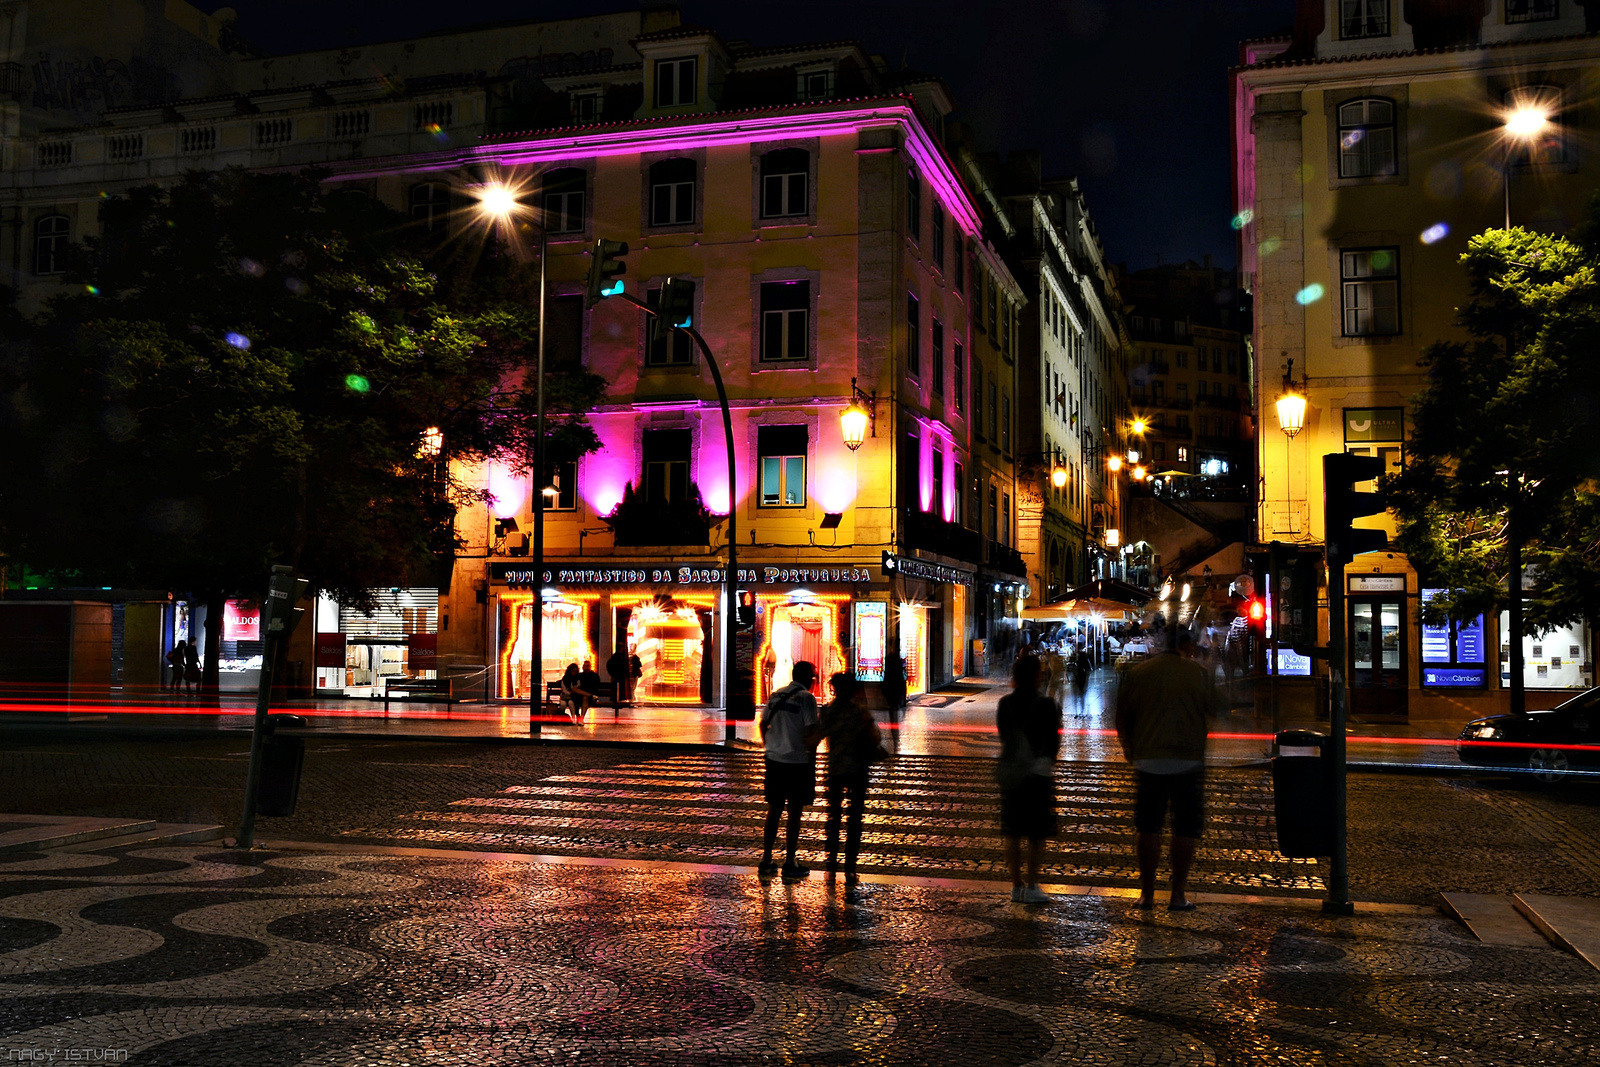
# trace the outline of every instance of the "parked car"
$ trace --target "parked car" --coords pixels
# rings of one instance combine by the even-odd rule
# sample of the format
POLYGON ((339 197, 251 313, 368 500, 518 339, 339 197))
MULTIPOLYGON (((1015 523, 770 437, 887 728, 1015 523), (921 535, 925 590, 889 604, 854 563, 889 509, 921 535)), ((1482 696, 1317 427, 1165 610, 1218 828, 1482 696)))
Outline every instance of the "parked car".
POLYGON ((1575 770, 1600 770, 1600 687, 1585 692, 1552 709, 1515 714, 1497 714, 1476 718, 1465 725, 1457 740, 1458 758, 1464 763, 1481 766, 1526 768, 1542 781, 1551 782, 1575 770))

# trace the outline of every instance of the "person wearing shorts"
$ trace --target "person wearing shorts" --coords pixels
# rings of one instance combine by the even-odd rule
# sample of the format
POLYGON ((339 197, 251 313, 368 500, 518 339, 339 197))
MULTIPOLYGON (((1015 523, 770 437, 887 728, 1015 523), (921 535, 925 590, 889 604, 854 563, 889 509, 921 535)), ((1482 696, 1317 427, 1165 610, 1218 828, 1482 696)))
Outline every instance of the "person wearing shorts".
POLYGON ((816 678, 815 666, 808 661, 795 662, 790 683, 772 694, 759 718, 765 753, 765 798, 767 806, 763 854, 757 872, 765 880, 780 872, 773 856, 780 819, 787 808, 786 860, 781 869, 784 881, 796 881, 810 874, 796 859, 803 808, 813 802, 815 791, 815 750, 821 739, 817 701, 810 689, 816 678))
POLYGON ((1203 792, 1206 740, 1209 719, 1225 710, 1209 671, 1192 658, 1193 643, 1186 627, 1168 627, 1169 650, 1129 669, 1117 697, 1116 726, 1125 757, 1136 769, 1135 821, 1140 879, 1139 908, 1153 908, 1161 834, 1171 818, 1169 910, 1190 911, 1196 906, 1186 896, 1186 886, 1195 850, 1204 828, 1203 792))

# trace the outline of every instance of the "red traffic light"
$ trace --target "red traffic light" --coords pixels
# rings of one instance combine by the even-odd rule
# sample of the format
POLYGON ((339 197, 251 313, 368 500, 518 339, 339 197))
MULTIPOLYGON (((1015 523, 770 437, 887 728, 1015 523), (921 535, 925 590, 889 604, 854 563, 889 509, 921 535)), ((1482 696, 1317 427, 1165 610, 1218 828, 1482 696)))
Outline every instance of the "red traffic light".
POLYGON ((1249 602, 1248 611, 1248 616, 1252 622, 1260 622, 1265 619, 1266 609, 1263 601, 1259 599, 1253 599, 1249 602))

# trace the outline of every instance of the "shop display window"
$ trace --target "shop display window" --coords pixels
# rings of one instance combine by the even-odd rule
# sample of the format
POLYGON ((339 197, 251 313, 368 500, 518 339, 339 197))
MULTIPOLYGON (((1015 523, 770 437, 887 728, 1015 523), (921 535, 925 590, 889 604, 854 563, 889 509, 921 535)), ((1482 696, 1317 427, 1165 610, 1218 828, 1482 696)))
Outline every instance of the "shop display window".
POLYGON ((887 604, 880 601, 859 601, 853 604, 854 625, 853 629, 856 651, 856 679, 865 682, 881 682, 884 678, 888 645, 887 630, 887 604))
MULTIPOLYGON (((630 654, 638 656, 642 672, 635 689, 635 699, 642 703, 697 704, 702 700, 701 675, 707 652, 707 642, 700 614, 701 606, 684 600, 661 599, 641 603, 631 611, 627 627, 627 644, 630 654)), ((707 598, 704 608, 712 606, 707 598)))
MULTIPOLYGON (((593 646, 589 638, 591 605, 596 598, 595 594, 565 594, 561 598, 544 601, 541 668, 543 682, 558 681, 569 663, 597 663, 593 646)), ((532 694, 532 622, 533 600, 531 595, 502 597, 503 610, 509 614, 509 626, 503 627, 504 639, 501 658, 501 697, 526 701, 532 694)))
POLYGON ((761 624, 761 645, 758 657, 758 703, 764 704, 771 693, 792 682, 794 663, 812 662, 818 671, 812 690, 820 702, 831 699, 830 676, 847 668, 847 661, 840 640, 839 610, 841 605, 851 599, 847 594, 808 594, 758 597, 758 618, 761 624))
POLYGON ((906 695, 910 696, 926 692, 928 687, 928 667, 929 620, 926 605, 902 603, 899 609, 900 637, 900 652, 906 671, 906 695))
MULTIPOLYGON (((1588 625, 1579 622, 1555 628, 1544 634, 1526 633, 1522 636, 1524 659, 1524 687, 1529 688, 1584 688, 1594 685, 1592 666, 1589 660, 1590 637, 1588 625)), ((1509 617, 1507 612, 1501 612, 1499 621, 1501 638, 1499 653, 1502 686, 1510 685, 1510 650, 1506 640, 1509 633, 1509 617)))

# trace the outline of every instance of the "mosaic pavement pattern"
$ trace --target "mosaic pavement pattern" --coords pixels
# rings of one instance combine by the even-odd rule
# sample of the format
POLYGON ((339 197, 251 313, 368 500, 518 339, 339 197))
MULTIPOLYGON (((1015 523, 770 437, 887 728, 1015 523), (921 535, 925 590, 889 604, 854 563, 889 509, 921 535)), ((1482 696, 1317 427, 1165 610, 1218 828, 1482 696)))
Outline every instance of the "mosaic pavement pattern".
MULTIPOLYGON (((697 753, 549 777, 532 784, 512 784, 493 795, 459 798, 439 809, 414 811, 388 827, 349 827, 344 836, 464 849, 751 864, 759 858, 764 810, 761 758, 697 753)), ((992 761, 902 756, 873 769, 858 864, 862 870, 982 878, 1007 878, 992 761)), ((1208 830, 1197 858, 1195 886, 1321 896, 1323 885, 1316 862, 1286 858, 1276 851, 1270 776, 1261 771, 1219 771, 1208 776, 1208 830)), ((1061 835, 1049 853, 1042 881, 1099 885, 1135 884, 1132 771, 1122 766, 1061 763, 1057 772, 1061 835)), ((801 861, 821 864, 825 810, 820 803, 806 810, 801 861)))
POLYGON ((987 892, 865 884, 848 892, 817 879, 789 888, 726 873, 385 855, 237 854, 177 845, 107 854, 33 853, 0 858, 0 1053, 8 1063, 29 1058, 170 1065, 383 1064, 980 1064, 1593 1064, 1600 1056, 1599 975, 1562 952, 1482 946, 1441 917, 1379 915, 1334 920, 1302 907, 1212 906, 1191 914, 1139 913, 1124 901, 1076 896, 1037 910, 1010 904, 987 892))

